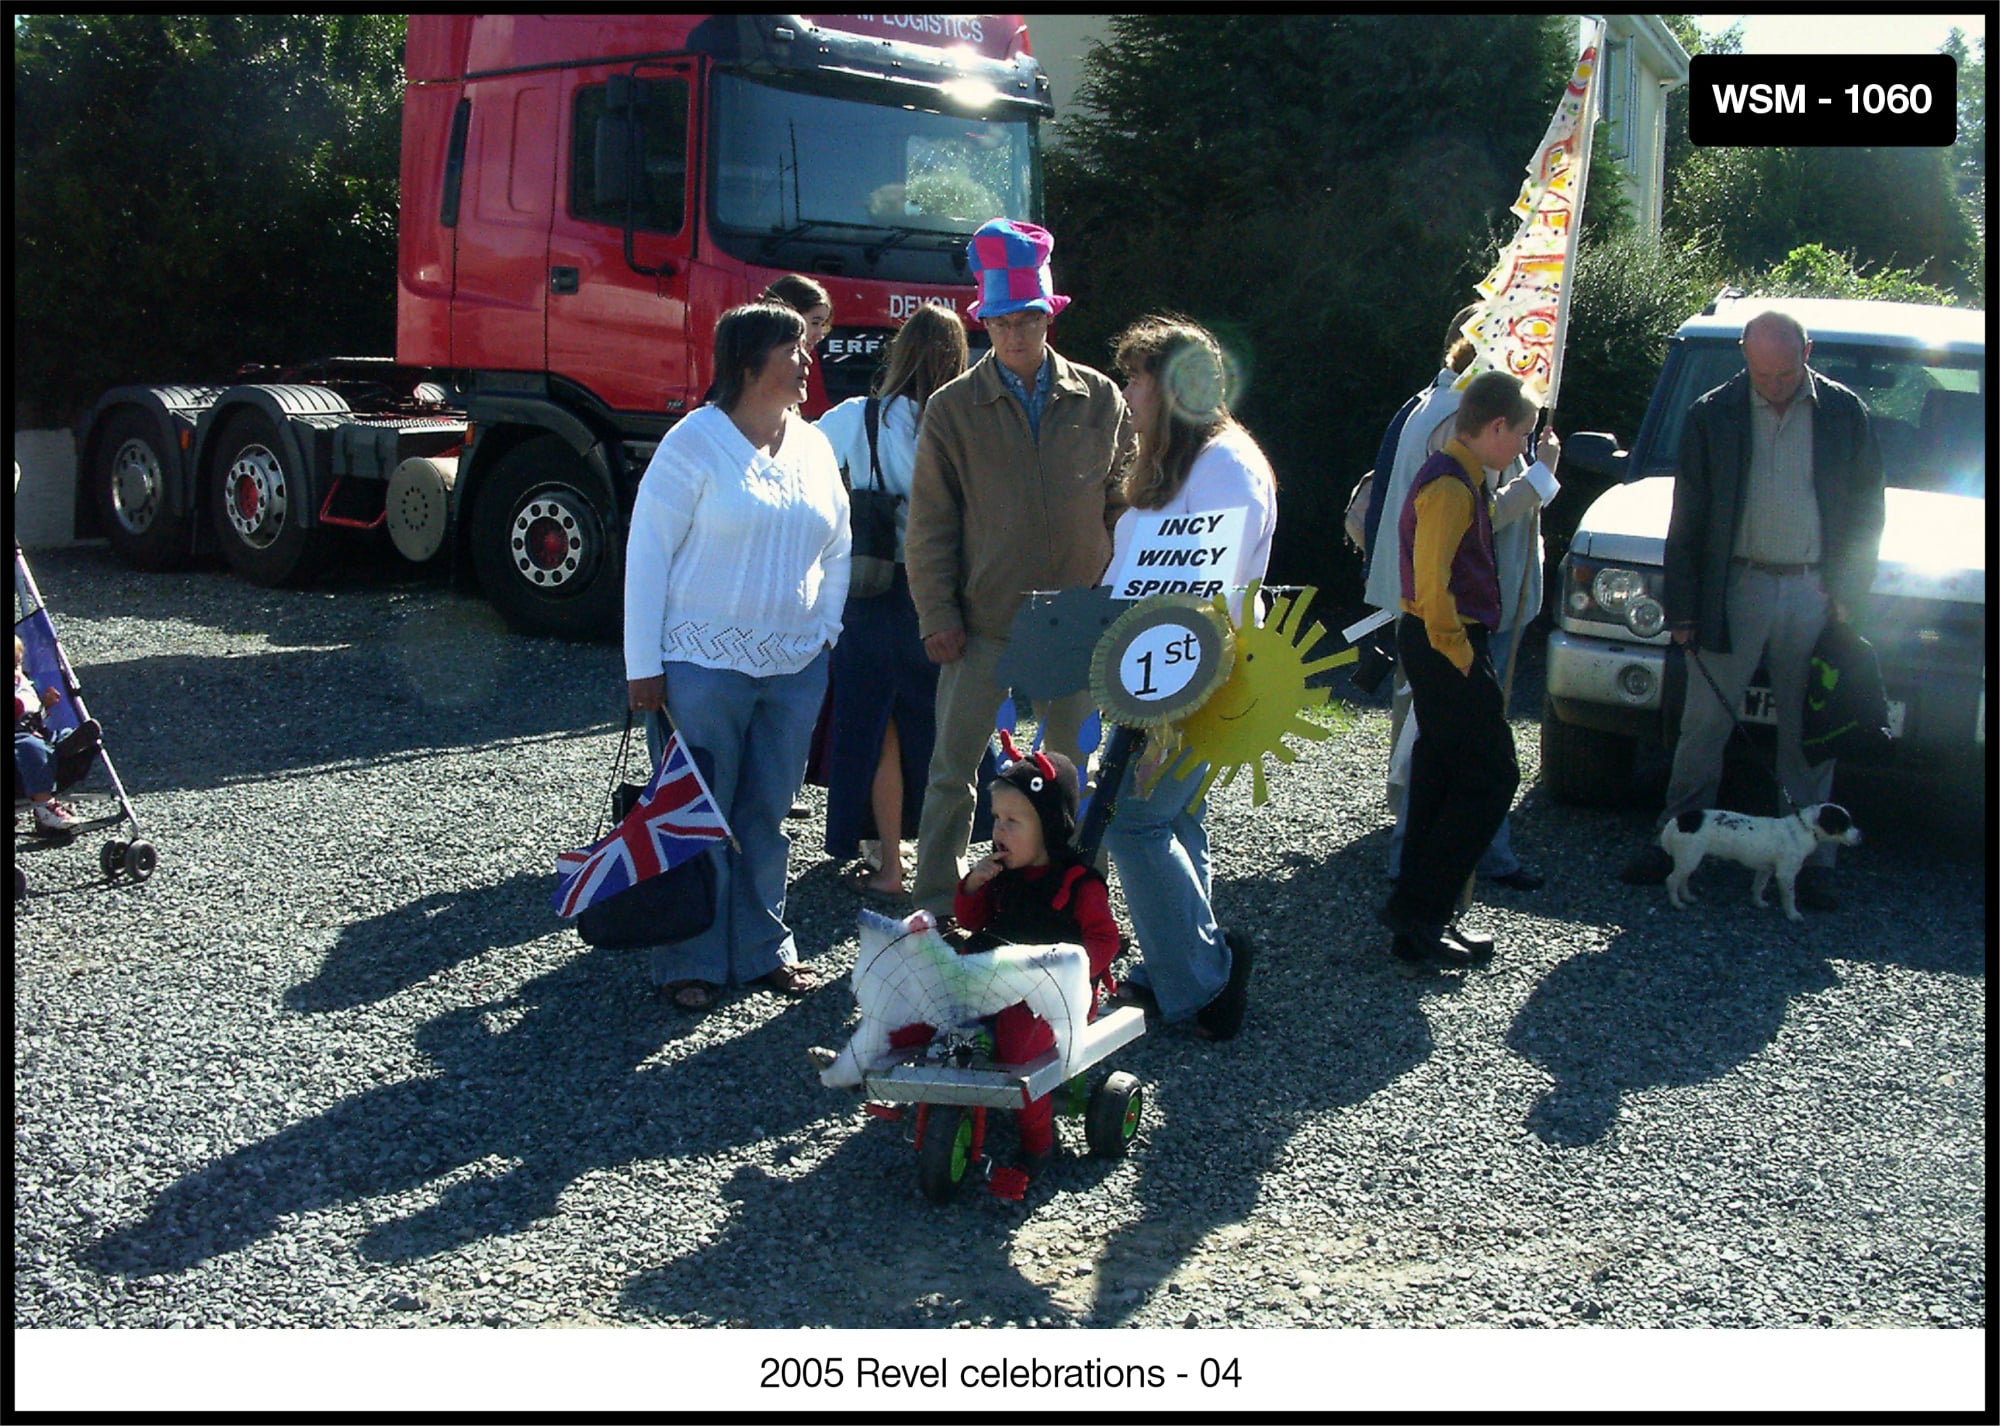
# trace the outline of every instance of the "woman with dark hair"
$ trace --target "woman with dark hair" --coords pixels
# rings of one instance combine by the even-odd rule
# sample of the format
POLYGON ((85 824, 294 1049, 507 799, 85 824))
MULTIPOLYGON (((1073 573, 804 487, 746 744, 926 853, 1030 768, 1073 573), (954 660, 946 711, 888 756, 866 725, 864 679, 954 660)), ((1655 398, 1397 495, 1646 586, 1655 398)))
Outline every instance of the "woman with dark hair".
POLYGON ((854 857, 863 838, 879 841, 881 862, 872 875, 864 868, 853 884, 865 895, 898 899, 904 894, 901 840, 918 822, 934 739, 937 667, 925 653, 903 563, 903 543, 919 422, 932 393, 965 370, 968 350, 963 323, 951 309, 926 305, 907 319, 892 342, 871 396, 844 401, 819 420, 852 489, 879 485, 896 498, 897 556, 893 584, 878 596, 849 598, 843 617, 843 636, 833 653, 825 850, 842 861, 854 857), (877 429, 871 442, 867 420, 872 405, 877 429))
MULTIPOLYGON (((1230 368, 1215 337, 1191 321, 1150 316, 1115 339, 1116 365, 1125 378, 1125 398, 1138 431, 1138 446, 1125 475, 1124 493, 1129 506, 1114 532, 1116 569, 1131 541, 1138 512, 1186 514, 1244 509, 1243 548, 1230 585, 1238 590, 1266 573, 1276 521, 1276 484, 1269 461, 1229 411, 1230 368)), ((1199 1037, 1220 1040, 1233 1038, 1241 1024, 1252 951, 1248 939, 1220 930, 1211 905, 1208 849, 1200 812, 1189 808, 1205 777, 1205 764, 1178 778, 1163 775, 1148 795, 1138 791, 1153 766, 1136 763, 1125 775, 1103 841, 1116 866, 1142 961, 1127 979, 1139 995, 1153 999, 1167 1023, 1193 1019, 1199 1037)), ((1231 601, 1239 620, 1257 618, 1237 594, 1231 601)))
MULTIPOLYGON (((818 357, 824 340, 831 329, 834 310, 830 294, 822 284, 801 274, 786 273, 771 282, 759 297, 758 301, 789 306, 803 318, 806 327, 805 346, 818 357)), ((815 419, 828 408, 829 400, 824 383, 824 374, 816 361, 808 379, 807 393, 799 408, 808 419, 815 419)))
POLYGON ((781 304, 753 304, 726 311, 715 328, 715 398, 673 427, 661 442, 642 480, 633 509, 626 561, 624 646, 630 708, 647 714, 649 748, 657 766, 668 733, 667 711, 689 749, 705 749, 715 762, 710 787, 733 831, 737 846, 715 848, 717 916, 707 933, 653 950, 651 968, 654 984, 681 1009, 704 1010, 720 984, 760 980, 792 996, 817 988, 783 919, 789 842, 781 825, 801 782, 814 720, 826 688, 830 649, 838 639, 849 570, 849 513, 837 465, 825 437, 796 413, 812 363, 801 316, 781 304))

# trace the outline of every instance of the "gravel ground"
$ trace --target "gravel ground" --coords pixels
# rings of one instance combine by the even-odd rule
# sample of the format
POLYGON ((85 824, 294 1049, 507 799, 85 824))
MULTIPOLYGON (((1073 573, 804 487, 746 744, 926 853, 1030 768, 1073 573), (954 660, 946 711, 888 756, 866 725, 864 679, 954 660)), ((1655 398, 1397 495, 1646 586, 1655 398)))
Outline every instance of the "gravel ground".
MULTIPOLYGON (((1545 891, 1482 897, 1502 951, 1485 972, 1398 975, 1370 913, 1383 894, 1385 711, 1375 706, 1272 776, 1273 801, 1252 813, 1246 779, 1217 797, 1211 821, 1221 913, 1264 939, 1244 1037, 1220 1047, 1161 1030, 1114 1059, 1150 1086, 1141 1141, 1120 1161, 1068 1156, 1022 1206, 977 1193, 945 1209, 925 1204, 899 1132, 816 1082, 802 1049, 840 1042, 853 1007, 844 983, 801 1002, 734 990, 704 1019, 651 1000, 639 955, 589 950, 547 909, 555 853, 584 842, 619 732, 617 652, 508 636, 478 600, 383 567, 307 591, 261 591, 216 571, 139 575, 93 546, 38 555, 34 567, 160 866, 143 886, 98 877, 99 831, 62 850, 16 843, 35 890, 14 912, 16 1327, 742 1325, 1984 1327, 1987 1277, 1985 793, 1849 779, 1842 789, 1870 840, 1845 863, 1842 911, 1795 926, 1747 905, 1747 871, 1706 867, 1692 911, 1613 878, 1647 828, 1645 812, 1553 808, 1536 785, 1537 724, 1516 721, 1525 781, 1515 845, 1552 875, 1545 891)), ((817 847, 818 820, 795 823, 793 920, 804 955, 839 972, 852 964, 854 903, 817 847)), ((1540 705, 1531 656, 1515 704, 1540 705)))

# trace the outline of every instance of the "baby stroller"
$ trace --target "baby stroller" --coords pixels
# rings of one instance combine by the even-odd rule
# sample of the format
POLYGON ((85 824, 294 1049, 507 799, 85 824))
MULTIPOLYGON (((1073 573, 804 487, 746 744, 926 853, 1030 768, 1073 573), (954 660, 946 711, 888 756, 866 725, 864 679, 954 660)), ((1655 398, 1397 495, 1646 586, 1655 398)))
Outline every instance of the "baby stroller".
MULTIPOLYGON (((37 828, 36 839, 67 845, 80 833, 131 824, 131 840, 110 839, 101 847, 99 865, 107 880, 116 880, 121 873, 140 883, 150 877, 158 862, 153 845, 139 838, 139 823, 87 707, 19 543, 14 544, 16 611, 15 634, 23 644, 22 671, 37 690, 55 687, 63 696, 44 709, 44 723, 56 750, 55 777, 58 794, 83 781, 100 762, 115 793, 115 809, 92 816, 80 814, 75 828, 52 834, 37 828)), ((28 886, 26 872, 16 863, 13 872, 13 896, 17 901, 26 897, 28 886)), ((29 805, 17 768, 14 783, 17 815, 29 805)))

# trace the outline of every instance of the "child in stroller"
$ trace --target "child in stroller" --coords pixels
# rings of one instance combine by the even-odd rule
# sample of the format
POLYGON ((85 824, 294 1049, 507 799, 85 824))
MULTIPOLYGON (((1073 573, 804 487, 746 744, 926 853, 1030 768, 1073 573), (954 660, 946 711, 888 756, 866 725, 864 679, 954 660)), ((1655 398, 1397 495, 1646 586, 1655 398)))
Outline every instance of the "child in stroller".
POLYGON ((39 691, 24 669, 25 645, 17 633, 14 638, 14 765, 19 791, 33 803, 35 831, 49 836, 74 833, 81 820, 54 796, 59 787, 87 773, 91 757, 101 745, 101 729, 95 720, 87 718, 74 727, 51 733, 46 720, 47 709, 62 700, 61 690, 52 684, 39 691))

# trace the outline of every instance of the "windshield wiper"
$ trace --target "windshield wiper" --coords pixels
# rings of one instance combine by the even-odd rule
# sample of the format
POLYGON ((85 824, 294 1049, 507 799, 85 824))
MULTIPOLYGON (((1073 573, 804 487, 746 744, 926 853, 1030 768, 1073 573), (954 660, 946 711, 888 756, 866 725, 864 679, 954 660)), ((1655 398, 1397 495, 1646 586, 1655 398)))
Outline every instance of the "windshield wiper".
POLYGON ((908 229, 895 229, 881 241, 862 249, 862 256, 871 268, 875 267, 884 253, 917 235, 916 230, 908 229))

